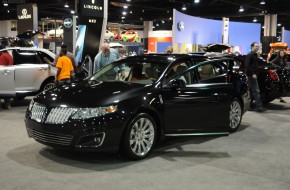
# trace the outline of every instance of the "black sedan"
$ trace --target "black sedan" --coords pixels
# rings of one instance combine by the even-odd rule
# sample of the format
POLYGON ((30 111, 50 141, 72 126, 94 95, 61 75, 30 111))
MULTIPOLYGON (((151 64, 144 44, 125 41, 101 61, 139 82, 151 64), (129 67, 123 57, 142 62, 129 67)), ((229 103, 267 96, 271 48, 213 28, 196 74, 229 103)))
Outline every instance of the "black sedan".
POLYGON ((43 144, 57 148, 64 148, 89 151, 107 150, 115 147, 130 159, 137 160, 148 156, 155 143, 167 136, 218 135, 227 135, 231 132, 237 130, 240 125, 243 113, 248 109, 250 99, 246 75, 234 73, 232 59, 207 60, 205 56, 191 55, 151 55, 147 55, 130 57, 108 65, 100 70, 91 77, 83 81, 64 85, 42 92, 33 99, 26 113, 25 120, 28 136, 43 144))
MULTIPOLYGON (((257 59, 258 61, 259 69, 258 78, 258 82, 260 90, 261 99, 264 103, 268 103, 272 101, 277 98, 279 98, 284 95, 289 91, 290 83, 290 75, 289 70, 278 67, 266 62, 264 59, 257 59)), ((215 53, 211 54, 203 54, 206 56, 213 59, 219 59, 230 58, 234 59, 234 69, 236 72, 240 72, 244 73, 245 71, 245 62, 246 56, 244 55, 226 54, 215 53)))

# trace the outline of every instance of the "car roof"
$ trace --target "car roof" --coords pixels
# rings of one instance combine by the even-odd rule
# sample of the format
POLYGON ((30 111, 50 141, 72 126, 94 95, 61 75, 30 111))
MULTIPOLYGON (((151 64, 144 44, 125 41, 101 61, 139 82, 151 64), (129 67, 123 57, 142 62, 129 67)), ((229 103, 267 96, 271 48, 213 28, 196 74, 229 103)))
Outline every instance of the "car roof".
POLYGON ((0 51, 4 51, 15 50, 24 50, 35 51, 39 51, 43 52, 47 54, 53 58, 55 58, 55 54, 50 51, 46 49, 39 48, 35 48, 31 47, 33 48, 25 47, 6 47, 5 49, 1 49, 0 51))
POLYGON ((156 62, 156 61, 169 64, 170 63, 176 60, 186 58, 191 58, 204 59, 208 58, 206 56, 195 54, 159 54, 155 53, 153 54, 149 53, 151 54, 146 54, 135 56, 128 57, 123 60, 135 61, 139 61, 137 62, 144 61, 149 61, 156 62))

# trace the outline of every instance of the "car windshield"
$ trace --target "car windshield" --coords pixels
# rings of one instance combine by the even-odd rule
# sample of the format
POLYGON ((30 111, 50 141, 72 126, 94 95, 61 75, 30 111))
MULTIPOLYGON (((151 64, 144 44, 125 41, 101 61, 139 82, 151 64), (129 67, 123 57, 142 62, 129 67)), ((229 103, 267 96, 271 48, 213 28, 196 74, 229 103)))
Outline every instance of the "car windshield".
POLYGON ((161 75, 165 69, 167 65, 167 64, 162 63, 150 62, 129 62, 119 61, 108 65, 100 70, 91 77, 90 80, 111 81, 124 81, 132 83, 145 84, 151 84, 155 82, 161 75))

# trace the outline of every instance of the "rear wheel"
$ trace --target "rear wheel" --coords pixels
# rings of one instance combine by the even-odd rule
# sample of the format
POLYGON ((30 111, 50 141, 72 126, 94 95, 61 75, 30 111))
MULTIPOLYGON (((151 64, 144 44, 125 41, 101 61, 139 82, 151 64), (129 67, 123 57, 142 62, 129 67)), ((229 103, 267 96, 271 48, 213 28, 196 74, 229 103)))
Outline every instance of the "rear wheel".
POLYGON ((148 156, 152 150, 154 144, 156 139, 156 124, 153 118, 149 115, 145 113, 140 113, 132 119, 128 126, 126 130, 122 141, 121 148, 122 154, 126 157, 131 160, 139 160, 144 158, 148 156))
POLYGON ((229 131, 232 132, 236 131, 239 127, 242 119, 242 107, 240 101, 236 98, 234 98, 231 103, 230 106, 229 123, 229 131))

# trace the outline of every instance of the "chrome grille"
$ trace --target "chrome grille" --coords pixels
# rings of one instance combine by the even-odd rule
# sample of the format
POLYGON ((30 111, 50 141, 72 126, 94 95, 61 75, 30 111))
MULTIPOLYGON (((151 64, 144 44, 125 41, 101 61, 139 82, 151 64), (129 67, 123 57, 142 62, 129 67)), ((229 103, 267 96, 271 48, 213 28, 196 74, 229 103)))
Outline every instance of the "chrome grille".
POLYGON ((46 107, 43 105, 36 102, 35 102, 32 108, 31 115, 31 119, 32 119, 38 122, 43 122, 45 115, 46 111, 46 107))
POLYGON ((78 109, 72 108, 64 108, 58 107, 60 108, 53 108, 50 112, 46 120, 46 123, 55 124, 63 124, 68 121, 68 120, 72 113, 73 113, 78 109))
POLYGON ((54 133, 41 132, 36 130, 27 128, 28 136, 37 140, 48 143, 54 144, 63 145, 67 146, 71 144, 72 140, 73 137, 69 135, 54 134, 54 133))

